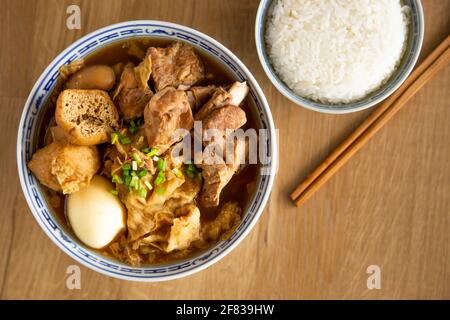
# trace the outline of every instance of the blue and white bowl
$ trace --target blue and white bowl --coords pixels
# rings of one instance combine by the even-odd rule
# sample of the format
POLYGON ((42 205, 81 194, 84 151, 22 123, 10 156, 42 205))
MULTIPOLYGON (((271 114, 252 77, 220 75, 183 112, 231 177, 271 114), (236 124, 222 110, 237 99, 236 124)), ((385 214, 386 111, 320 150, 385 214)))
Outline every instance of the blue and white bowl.
POLYGON ((270 60, 266 51, 265 36, 266 21, 271 4, 275 0, 261 0, 257 13, 255 25, 255 38, 258 55, 260 61, 266 74, 278 91, 293 102, 308 109, 324 113, 337 114, 342 114, 354 112, 366 109, 379 103, 388 97, 399 88, 409 75, 414 67, 420 54, 424 35, 424 17, 422 5, 420 0, 403 0, 403 3, 411 8, 411 18, 409 26, 409 33, 407 41, 406 51, 399 65, 392 76, 380 88, 359 101, 346 104, 329 104, 317 102, 303 97, 297 94, 284 83, 279 77, 271 64, 270 60))
POLYGON ((208 36, 190 28, 166 22, 143 20, 119 23, 94 31, 75 42, 56 57, 45 70, 39 78, 30 93, 25 105, 20 122, 17 143, 17 160, 20 182, 27 202, 36 220, 52 241, 66 253, 80 263, 91 269, 109 276, 127 280, 144 281, 160 281, 178 278, 200 271, 221 259, 238 245, 250 231, 260 216, 267 201, 272 188, 277 160, 277 150, 275 130, 270 110, 263 92, 251 73, 235 55, 218 42, 208 36), (265 174, 259 176, 255 193, 244 213, 241 224, 228 240, 219 242, 210 249, 185 260, 154 266, 133 267, 108 258, 88 248, 72 235, 65 224, 61 223, 46 200, 41 185, 28 169, 27 164, 37 147, 37 135, 41 113, 55 86, 59 75, 58 71, 61 66, 86 56, 111 43, 137 37, 151 37, 185 41, 224 65, 238 81, 247 81, 250 88, 250 97, 255 107, 254 112, 260 127, 269 131, 266 147, 266 152, 261 160, 265 163, 265 174))

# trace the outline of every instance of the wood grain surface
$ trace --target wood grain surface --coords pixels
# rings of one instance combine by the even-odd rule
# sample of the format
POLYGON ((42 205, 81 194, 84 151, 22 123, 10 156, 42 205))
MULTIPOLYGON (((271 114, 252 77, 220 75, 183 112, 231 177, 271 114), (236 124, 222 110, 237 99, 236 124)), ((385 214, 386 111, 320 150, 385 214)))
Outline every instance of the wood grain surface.
MULTIPOLYGON (((315 113, 294 105, 281 95, 270 83, 258 61, 254 40, 254 23, 258 1, 229 0, 167 1, 99 0, 91 1, 1 0, 0 21, 1 38, 0 73, 0 188, 0 299, 54 298, 59 299, 239 299, 244 298, 379 299, 450 299, 450 67, 446 68, 419 93, 397 116, 303 207, 297 209, 289 199, 289 193, 329 152, 369 114, 370 110, 342 116, 315 113), (36 223, 23 197, 17 175, 15 149, 19 117, 28 94, 37 78, 48 64, 59 52, 84 34, 113 23, 136 19, 156 19, 174 22, 192 27, 213 37, 233 51, 252 71, 267 96, 280 137, 280 166, 270 201, 256 226, 246 239, 228 256, 204 271, 182 279, 159 283, 133 283, 106 277, 81 266, 81 290, 66 289, 66 267, 76 263, 53 244, 36 223), (81 30, 66 29, 66 7, 71 4, 79 4, 81 8, 81 30), (369 290, 366 285, 367 277, 366 270, 369 265, 381 266, 381 290, 369 290)), ((422 57, 427 54, 450 33, 450 0, 423 0, 426 22, 426 31, 422 57)))

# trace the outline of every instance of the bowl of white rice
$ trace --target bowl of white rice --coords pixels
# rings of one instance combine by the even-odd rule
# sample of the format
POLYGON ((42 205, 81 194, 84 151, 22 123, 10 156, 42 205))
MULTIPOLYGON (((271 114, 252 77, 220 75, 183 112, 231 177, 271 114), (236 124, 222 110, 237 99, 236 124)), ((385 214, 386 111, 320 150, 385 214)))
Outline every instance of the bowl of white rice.
POLYGON ((419 0, 261 0, 257 14, 255 32, 257 49, 259 58, 266 73, 271 81, 282 94, 297 104, 312 110, 327 113, 348 113, 366 109, 379 103, 393 93, 407 78, 418 59, 422 45, 424 32, 424 19, 422 6, 419 0))

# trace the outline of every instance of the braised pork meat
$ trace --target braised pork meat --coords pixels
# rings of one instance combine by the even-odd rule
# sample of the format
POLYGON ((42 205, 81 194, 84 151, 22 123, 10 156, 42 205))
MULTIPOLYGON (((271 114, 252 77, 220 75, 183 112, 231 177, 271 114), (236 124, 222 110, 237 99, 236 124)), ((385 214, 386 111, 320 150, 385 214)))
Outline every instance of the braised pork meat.
POLYGON ((158 48, 152 47, 149 49, 152 61, 152 76, 156 91, 159 91, 167 87, 177 87, 181 85, 187 86, 191 86, 202 80, 205 75, 203 64, 194 51, 192 47, 181 42, 176 42, 165 48, 158 48))
POLYGON ((193 126, 193 119, 192 110, 185 92, 172 87, 168 87, 154 95, 146 107, 144 115, 145 127, 148 144, 156 148, 161 152, 166 151, 169 147, 183 138, 186 132, 188 134, 193 126), (184 129, 185 133, 180 134, 181 130, 178 129, 184 129))

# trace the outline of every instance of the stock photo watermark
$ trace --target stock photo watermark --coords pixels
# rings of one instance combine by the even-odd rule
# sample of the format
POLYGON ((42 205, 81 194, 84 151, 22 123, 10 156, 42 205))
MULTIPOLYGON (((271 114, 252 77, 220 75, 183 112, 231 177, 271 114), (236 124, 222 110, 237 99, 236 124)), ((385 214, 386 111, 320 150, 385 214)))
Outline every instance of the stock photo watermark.
POLYGON ((377 289, 381 289, 381 268, 377 265, 371 265, 367 267, 366 273, 371 275, 367 278, 367 288, 370 290, 377 289))
POLYGON ((66 13, 69 15, 66 20, 66 25, 67 29, 72 30, 77 30, 81 29, 81 11, 79 6, 77 5, 69 5, 66 9, 66 13))
MULTIPOLYGON (((176 130, 172 136, 173 141, 181 141, 172 148, 172 158, 181 158, 186 163, 192 163, 200 167, 209 166, 240 166, 257 164, 261 166, 261 175, 271 175, 270 169, 274 159, 268 152, 269 144, 270 131, 266 129, 257 129, 252 128, 231 130, 227 129, 210 129, 200 121, 195 121, 192 136, 188 130, 180 128, 176 130)), ((275 129, 275 139, 278 139, 278 129, 275 129)))
POLYGON ((72 290, 81 290, 81 270, 79 266, 75 265, 69 265, 66 270, 67 277, 66 281, 66 285, 67 289, 72 290))

